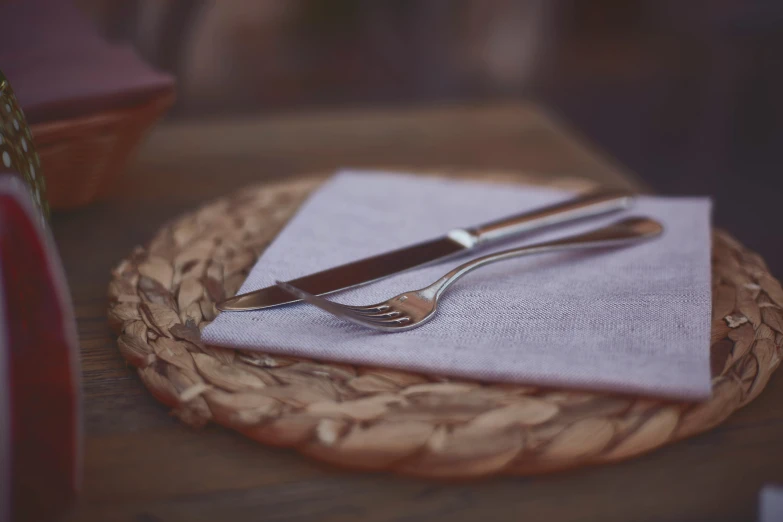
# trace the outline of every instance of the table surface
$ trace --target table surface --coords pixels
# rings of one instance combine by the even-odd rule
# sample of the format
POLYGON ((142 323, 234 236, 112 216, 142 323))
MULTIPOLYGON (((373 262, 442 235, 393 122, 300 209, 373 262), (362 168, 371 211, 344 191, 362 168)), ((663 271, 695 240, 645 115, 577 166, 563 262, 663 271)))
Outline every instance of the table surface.
POLYGON ((492 106, 310 113, 235 121, 187 122, 160 125, 148 138, 113 195, 103 202, 52 217, 54 234, 63 259, 77 314, 83 373, 85 448, 83 491, 67 520, 113 522, 358 520, 363 521, 473 520, 623 521, 722 521, 755 520, 760 489, 767 483, 783 484, 783 378, 774 378, 760 397, 713 431, 661 449, 632 461, 538 477, 504 477, 457 483, 434 482, 382 474, 347 472, 317 463, 290 450, 262 446, 216 425, 197 430, 184 426, 155 401, 120 356, 106 321, 108 271, 138 244, 144 244, 163 223, 214 198, 247 185, 348 166, 411 169, 472 169, 534 173, 543 177, 582 177, 616 188, 645 189, 638 179, 587 148, 558 122, 531 104, 492 106))

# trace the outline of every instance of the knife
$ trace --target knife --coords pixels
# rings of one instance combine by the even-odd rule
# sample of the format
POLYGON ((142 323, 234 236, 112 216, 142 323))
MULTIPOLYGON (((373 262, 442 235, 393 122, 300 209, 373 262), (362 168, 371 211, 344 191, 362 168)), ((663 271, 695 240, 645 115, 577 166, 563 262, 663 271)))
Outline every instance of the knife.
MULTIPOLYGON (((633 195, 623 192, 601 192, 589 194, 529 212, 516 215, 470 228, 456 229, 442 237, 321 271, 290 281, 291 284, 315 295, 323 295, 365 284, 420 266, 470 252, 486 245, 521 235, 539 231, 545 228, 626 209, 633 203, 633 195)), ((300 301, 274 285, 224 300, 216 305, 220 311, 243 311, 263 309, 300 301)))

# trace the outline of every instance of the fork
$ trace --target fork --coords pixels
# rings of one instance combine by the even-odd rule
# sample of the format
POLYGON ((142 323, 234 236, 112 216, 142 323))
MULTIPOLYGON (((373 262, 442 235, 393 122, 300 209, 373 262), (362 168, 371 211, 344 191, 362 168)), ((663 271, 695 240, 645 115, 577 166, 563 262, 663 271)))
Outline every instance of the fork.
POLYGON ((338 317, 359 325, 386 332, 400 332, 420 326, 434 317, 439 299, 450 286, 464 275, 480 267, 493 263, 522 256, 585 248, 602 248, 626 246, 659 236, 663 231, 663 226, 657 221, 644 217, 632 217, 614 223, 596 230, 551 241, 539 243, 489 254, 472 260, 458 266, 425 288, 417 290, 405 292, 380 303, 366 306, 347 306, 309 293, 286 282, 275 281, 279 287, 302 300, 338 317))

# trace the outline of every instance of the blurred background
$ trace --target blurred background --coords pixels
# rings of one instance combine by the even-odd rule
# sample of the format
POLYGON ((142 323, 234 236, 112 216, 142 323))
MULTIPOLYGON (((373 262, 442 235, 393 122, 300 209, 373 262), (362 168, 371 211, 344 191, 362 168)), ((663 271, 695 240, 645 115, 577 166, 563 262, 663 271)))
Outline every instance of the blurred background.
POLYGON ((783 242, 779 241, 780 201, 783 191, 779 150, 783 140, 783 2, 773 0, 649 1, 596 0, 585 2, 562 0, 220 0, 77 0, 77 5, 91 18, 107 40, 132 43, 146 61, 178 78, 177 100, 167 119, 243 118, 262 114, 340 107, 392 107, 441 104, 479 104, 504 100, 532 99, 560 117, 576 134, 638 175, 650 189, 665 194, 711 194, 716 200, 715 221, 765 256, 778 276, 783 272, 783 242))
MULTIPOLYGON (((134 245, 147 244, 164 223, 215 198, 254 183, 270 183, 288 177, 365 167, 496 174, 519 170, 537 180, 580 178, 609 187, 636 187, 658 195, 710 195, 715 203, 714 223, 763 256, 774 276, 783 277, 783 160, 783 0, 95 0, 0 0, 0 68, 25 112, 25 119, 5 101, 7 138, 0 139, 2 168, 13 168, 35 181, 38 195, 42 171, 53 216, 51 222, 75 307, 79 338, 50 344, 55 327, 44 329, 46 350, 81 351, 87 443, 85 510, 103 521, 113 501, 125 506, 186 506, 182 499, 208 493, 222 507, 233 503, 240 489, 225 497, 224 473, 166 488, 195 463, 186 451, 204 454, 194 442, 170 430, 116 351, 106 320, 106 290, 110 272, 134 245), (162 467, 154 488, 148 480, 150 455, 167 454, 184 440, 178 466, 162 467), (28 133, 9 122, 29 122, 28 133)), ((49 378, 35 349, 9 351, 30 362, 30 395, 13 393, 15 418, 0 429, 30 421, 30 432, 52 439, 17 437, 28 444, 14 454, 13 468, 22 470, 29 510, 60 510, 60 493, 73 493, 79 458, 74 449, 82 425, 73 399, 70 411, 53 401, 33 402, 58 407, 56 414, 26 415, 15 405, 50 388, 63 400, 74 398, 79 375, 57 357, 43 357, 56 378, 49 378), (41 503, 38 482, 53 492, 41 503), (56 466, 49 450, 67 459, 56 466), (68 428, 40 429, 57 421, 68 428)), ((725 340, 715 343, 718 364, 725 363, 733 344, 725 340)), ((40 312, 51 320, 56 299, 40 299, 40 312)), ((747 417, 729 430, 764 423, 747 417)), ((139 510, 133 520, 159 520, 139 510)), ((761 436, 749 429, 746 447, 761 436)), ((34 321, 15 322, 29 330, 34 321)), ((227 459, 242 459, 230 448, 227 459)))

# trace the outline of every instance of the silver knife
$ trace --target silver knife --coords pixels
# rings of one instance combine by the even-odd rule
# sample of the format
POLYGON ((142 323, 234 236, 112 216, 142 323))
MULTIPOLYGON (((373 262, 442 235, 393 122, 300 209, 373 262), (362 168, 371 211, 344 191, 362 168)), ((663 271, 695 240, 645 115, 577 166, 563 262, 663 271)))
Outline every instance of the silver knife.
MULTIPOLYGON (((505 218, 472 228, 456 229, 439 238, 335 267, 290 281, 291 284, 315 295, 323 295, 365 284, 417 267, 454 256, 474 251, 483 246, 527 233, 531 233, 552 226, 626 209, 633 203, 633 195, 623 192, 601 192, 587 195, 529 212, 505 218)), ((262 309, 300 301, 274 285, 224 300, 216 305, 220 311, 245 311, 262 309)))

